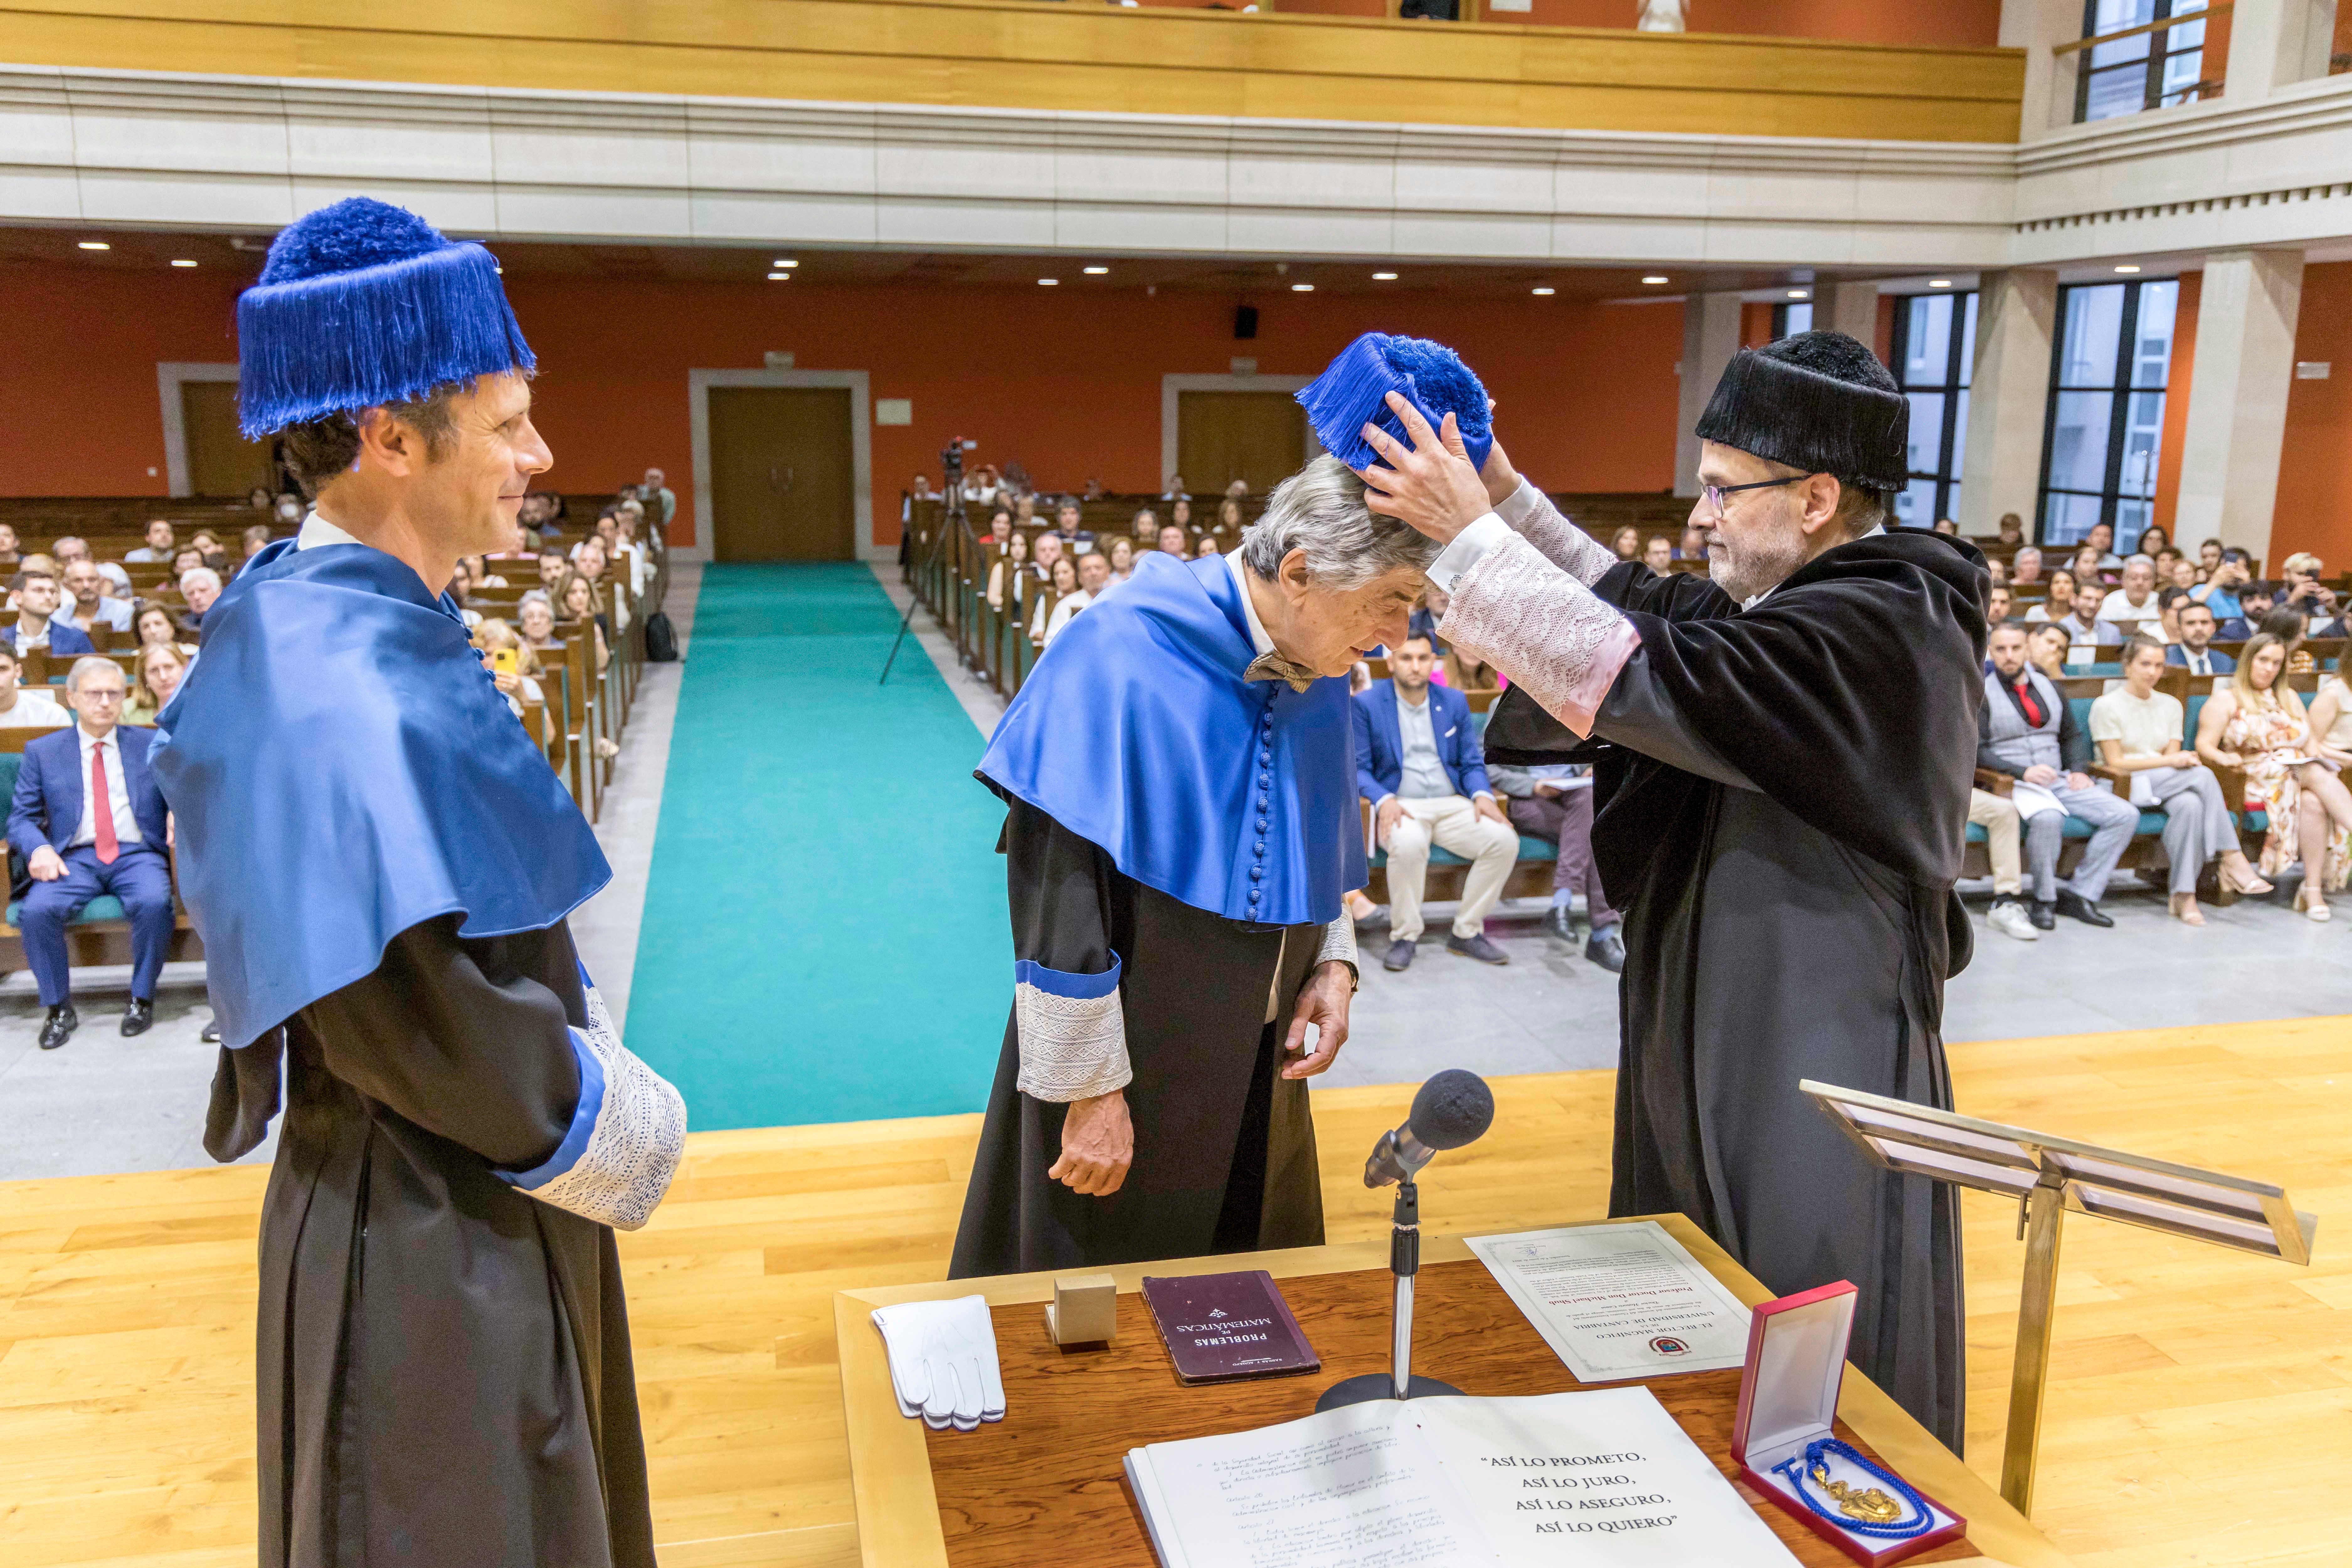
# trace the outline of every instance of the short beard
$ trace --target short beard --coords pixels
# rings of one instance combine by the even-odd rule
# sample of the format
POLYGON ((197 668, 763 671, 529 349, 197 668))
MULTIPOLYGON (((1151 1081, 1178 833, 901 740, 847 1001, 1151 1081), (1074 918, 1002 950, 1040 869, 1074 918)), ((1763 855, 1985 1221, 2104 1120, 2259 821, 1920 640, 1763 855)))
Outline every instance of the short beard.
POLYGON ((1710 567, 1712 581, 1741 604, 1779 585, 1804 563, 1804 540, 1801 533, 1780 537, 1769 544, 1755 543, 1740 549, 1719 532, 1714 537, 1725 546, 1725 558, 1710 567))

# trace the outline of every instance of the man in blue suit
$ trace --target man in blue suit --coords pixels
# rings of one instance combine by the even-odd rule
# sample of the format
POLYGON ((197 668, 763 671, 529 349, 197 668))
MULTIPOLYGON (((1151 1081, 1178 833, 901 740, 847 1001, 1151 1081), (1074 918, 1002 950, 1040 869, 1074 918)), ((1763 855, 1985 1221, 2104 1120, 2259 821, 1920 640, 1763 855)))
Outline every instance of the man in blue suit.
POLYGON ((36 570, 18 574, 16 582, 17 620, 0 628, 0 643, 20 654, 28 647, 44 647, 51 658, 61 658, 94 653, 95 646, 87 635, 70 624, 60 624, 54 619, 62 601, 58 580, 50 573, 36 570))
POLYGON ((1410 636, 1390 651, 1391 679, 1376 682, 1353 699, 1359 710, 1354 734, 1360 792, 1375 807, 1375 839, 1386 850, 1392 940, 1383 963, 1392 972, 1410 965, 1423 928, 1422 897, 1432 844, 1473 862, 1446 948, 1493 964, 1506 963, 1507 956, 1483 934, 1484 921, 1497 901, 1517 853, 1518 837, 1494 796, 1484 764, 1481 741, 1464 695, 1429 681, 1435 657, 1427 637, 1410 636))
POLYGON ((2179 641, 2166 647, 2167 663, 2175 667, 2187 668, 2194 675, 2224 676, 2235 671, 2234 657, 2210 647, 2217 628, 2214 612, 2204 604, 2189 601, 2182 604, 2178 613, 2179 641))
POLYGON ((66 688, 79 721, 26 744, 6 826, 9 843, 26 861, 34 885, 23 902, 18 925, 47 1016, 38 1042, 43 1050, 64 1045, 79 1023, 70 1000, 65 928, 94 898, 110 893, 120 899, 131 927, 133 959, 132 996, 120 1025, 125 1037, 143 1034, 152 1024, 152 995, 173 924, 173 896, 167 856, 168 809, 147 765, 151 731, 117 726, 127 687, 121 668, 109 658, 89 656, 74 663, 66 688))

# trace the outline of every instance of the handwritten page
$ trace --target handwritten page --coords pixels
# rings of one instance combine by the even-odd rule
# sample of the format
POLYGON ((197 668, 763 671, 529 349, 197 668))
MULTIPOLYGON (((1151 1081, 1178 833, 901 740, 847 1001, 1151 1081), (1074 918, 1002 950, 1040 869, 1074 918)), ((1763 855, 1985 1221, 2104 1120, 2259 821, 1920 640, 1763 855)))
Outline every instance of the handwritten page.
POLYGON ((1469 1238, 1466 1243, 1580 1381, 1590 1383, 1743 1366, 1752 1313, 1670 1234, 1653 1220, 1629 1224, 1594 1225, 1469 1238))
POLYGON ((1505 1564, 1611 1568, 1793 1568, 1796 1561, 1646 1388, 1635 1387, 1503 1399, 1442 1398, 1417 1400, 1406 1405, 1469 1499, 1474 1517, 1505 1564))
POLYGON ((1180 1552, 1160 1551, 1164 1562, 1217 1568, 1491 1568, 1500 1561, 1468 1516, 1463 1497, 1412 1423, 1399 1420, 1397 1401, 1372 1401, 1250 1433, 1151 1446, 1136 1452, 1168 1517, 1151 1519, 1155 1539, 1173 1534, 1180 1552))

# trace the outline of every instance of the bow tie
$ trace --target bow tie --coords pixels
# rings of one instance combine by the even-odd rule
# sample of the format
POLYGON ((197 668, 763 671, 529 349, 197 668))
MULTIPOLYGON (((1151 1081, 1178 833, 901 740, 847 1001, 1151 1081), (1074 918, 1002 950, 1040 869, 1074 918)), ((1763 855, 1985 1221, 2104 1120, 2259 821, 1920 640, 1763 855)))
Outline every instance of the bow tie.
POLYGON ((1255 658, 1244 672, 1244 681, 1286 680, 1296 693, 1304 693, 1320 676, 1310 667, 1297 663, 1276 652, 1269 652, 1255 658))

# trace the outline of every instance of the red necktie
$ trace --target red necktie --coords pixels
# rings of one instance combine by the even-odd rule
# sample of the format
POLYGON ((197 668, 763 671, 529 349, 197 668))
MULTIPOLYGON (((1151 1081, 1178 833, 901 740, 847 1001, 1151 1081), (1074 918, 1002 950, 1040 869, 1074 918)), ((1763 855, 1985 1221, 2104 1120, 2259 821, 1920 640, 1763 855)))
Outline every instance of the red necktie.
POLYGON ((107 777, 103 745, 93 745, 90 785, 96 827, 95 845, 98 858, 101 864, 111 864, 118 858, 119 846, 107 777))
POLYGON ((2023 713, 2032 727, 2038 730, 2044 721, 2043 717, 2029 681, 2021 679, 2017 684, 2016 689, 2023 713))

